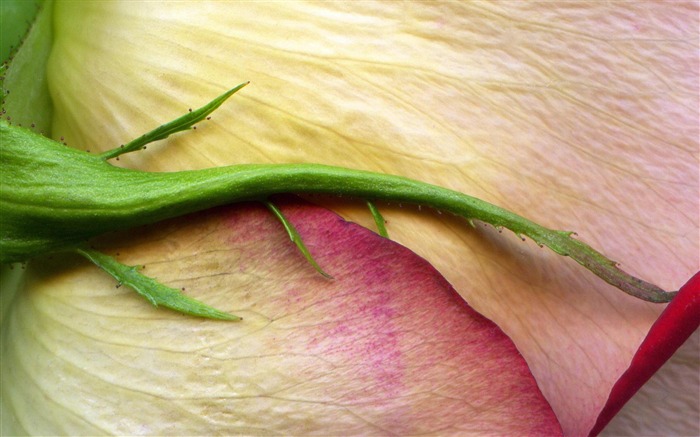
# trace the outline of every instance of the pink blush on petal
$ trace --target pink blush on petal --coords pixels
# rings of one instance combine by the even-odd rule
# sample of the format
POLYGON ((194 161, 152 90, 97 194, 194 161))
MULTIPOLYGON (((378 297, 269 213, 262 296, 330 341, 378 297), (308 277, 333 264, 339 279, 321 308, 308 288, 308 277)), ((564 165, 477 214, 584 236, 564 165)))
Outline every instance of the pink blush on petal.
MULTIPOLYGON (((406 248, 321 208, 293 198, 283 197, 274 201, 298 230, 317 262, 335 278, 329 281, 312 268, 289 239, 280 223, 259 203, 244 203, 194 214, 146 227, 128 239, 116 237, 107 252, 120 252, 122 262, 147 264, 149 273, 165 283, 182 288, 211 305, 244 317, 240 325, 187 319, 181 347, 191 351, 184 369, 177 363, 162 362, 158 369, 167 377, 149 389, 158 392, 171 381, 171 375, 196 371, 194 380, 207 382, 187 388, 190 399, 202 399, 207 405, 202 420, 225 416, 251 419, 249 425, 285 435, 331 434, 380 435, 436 434, 441 435, 561 435, 561 427, 514 343, 493 323, 474 311, 430 264, 406 248)), ((166 327, 183 327, 182 317, 171 313, 158 313, 166 327)), ((159 413, 169 417, 181 410, 178 404, 164 403, 159 413)), ((219 427, 209 428, 208 433, 233 434, 227 420, 219 427)))
POLYGON ((280 202, 281 209, 295 225, 319 263, 335 279, 318 281, 318 274, 302 263, 300 268, 311 271, 308 288, 297 286, 279 294, 278 301, 288 315, 278 322, 289 332, 285 340, 294 353, 316 356, 343 370, 330 391, 325 393, 332 402, 352 408, 398 433, 427 432, 449 424, 454 428, 458 423, 486 430, 496 422, 531 432, 537 431, 550 435, 562 433, 553 413, 539 391, 528 367, 513 344, 496 325, 474 311, 430 264, 402 246, 319 208, 296 202, 280 202), (298 331, 293 326, 305 326, 298 331))

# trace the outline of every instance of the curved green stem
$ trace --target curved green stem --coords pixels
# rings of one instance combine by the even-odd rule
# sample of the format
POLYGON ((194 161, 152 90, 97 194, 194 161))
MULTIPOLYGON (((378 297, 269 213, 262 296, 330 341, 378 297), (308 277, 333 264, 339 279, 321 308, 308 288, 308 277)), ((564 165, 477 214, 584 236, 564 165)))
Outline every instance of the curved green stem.
POLYGON ((652 302, 669 302, 674 295, 619 269, 615 263, 584 243, 571 237, 572 233, 549 229, 497 206, 459 192, 402 177, 314 164, 241 165, 200 170, 165 173, 152 173, 114 167, 99 157, 72 149, 23 129, 0 122, 3 144, 0 150, 0 164, 4 173, 0 186, 0 262, 22 261, 44 253, 74 248, 88 239, 106 232, 151 223, 219 205, 246 200, 256 200, 280 193, 320 193, 348 195, 365 199, 377 199, 418 204, 449 212, 470 220, 477 220, 508 229, 519 235, 524 235, 562 255, 569 256, 604 280, 631 295, 652 302))

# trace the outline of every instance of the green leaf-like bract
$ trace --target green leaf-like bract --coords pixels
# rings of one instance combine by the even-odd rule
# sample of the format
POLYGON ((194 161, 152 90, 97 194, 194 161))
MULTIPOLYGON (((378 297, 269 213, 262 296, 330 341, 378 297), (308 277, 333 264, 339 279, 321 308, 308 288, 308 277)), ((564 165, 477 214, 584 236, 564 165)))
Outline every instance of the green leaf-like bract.
MULTIPOLYGON (((53 42, 53 16, 52 11, 54 2, 48 1, 41 6, 19 48, 10 60, 2 62, 4 71, 0 75, 0 83, 2 90, 2 102, 3 118, 10 117, 13 124, 28 126, 33 125, 38 132, 50 133, 53 107, 49 91, 46 73, 47 65, 53 42)), ((30 2, 23 6, 37 11, 37 2, 30 2)), ((18 17, 10 18, 3 17, 3 32, 5 24, 4 20, 10 20, 15 21, 18 17)))
POLYGON ((5 63, 11 56, 11 55, 21 44, 38 13, 43 0, 3 0, 0 3, 0 60, 5 63))

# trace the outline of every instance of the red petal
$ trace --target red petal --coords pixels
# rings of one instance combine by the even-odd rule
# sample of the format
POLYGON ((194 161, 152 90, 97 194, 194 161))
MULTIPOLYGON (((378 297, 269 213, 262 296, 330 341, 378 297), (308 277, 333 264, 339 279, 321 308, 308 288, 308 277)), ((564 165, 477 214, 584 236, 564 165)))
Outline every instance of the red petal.
POLYGON ((597 435, 621 409, 624 405, 659 369, 691 335, 700 325, 700 272, 695 275, 680 289, 679 293, 667 307, 651 328, 645 339, 636 353, 629 367, 613 387, 607 402, 600 413, 596 423, 589 434, 597 435))

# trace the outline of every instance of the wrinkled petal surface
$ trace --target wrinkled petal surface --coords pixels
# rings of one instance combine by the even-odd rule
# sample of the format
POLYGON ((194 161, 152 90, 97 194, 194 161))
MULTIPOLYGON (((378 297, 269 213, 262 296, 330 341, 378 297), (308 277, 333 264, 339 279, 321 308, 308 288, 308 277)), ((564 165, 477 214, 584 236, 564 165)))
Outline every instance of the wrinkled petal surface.
MULTIPOLYGON (((177 136, 119 161, 123 165, 153 170, 170 170, 249 162, 319 162, 400 174, 463 191, 509 208, 550 227, 576 230, 581 238, 622 263, 624 268, 667 289, 676 288, 698 270, 698 6, 696 2, 559 2, 341 3, 337 2, 153 3, 68 2, 57 5, 55 48, 48 77, 56 106, 54 133, 72 145, 94 151, 112 148, 206 101, 241 81, 253 83, 192 134, 177 136)), ((518 345, 568 435, 587 434, 616 382, 663 307, 635 301, 602 283, 575 264, 521 240, 480 226, 475 231, 459 220, 401 205, 382 205, 391 236, 430 261, 475 309, 496 322, 518 345)), ((343 199, 330 205, 355 222, 372 225, 364 209, 343 199)))
POLYGON ((145 265, 144 272, 188 291, 212 305, 245 317, 241 323, 207 321, 149 307, 131 291, 116 289, 113 279, 91 266, 73 259, 46 260, 32 269, 26 292, 17 296, 3 334, 3 398, 10 408, 3 420, 31 434, 204 435, 561 435, 561 429, 517 349, 498 327, 472 310, 435 269, 410 251, 323 209, 291 201, 279 203, 313 250, 319 248, 319 260, 336 278, 329 282, 310 267, 263 204, 249 204, 217 209, 167 222, 99 243, 99 247, 118 256, 123 263, 145 265))

